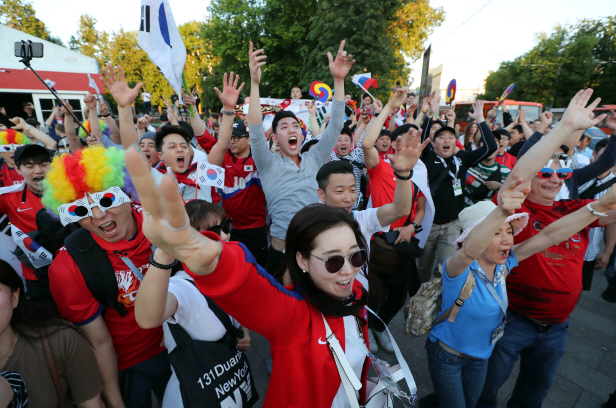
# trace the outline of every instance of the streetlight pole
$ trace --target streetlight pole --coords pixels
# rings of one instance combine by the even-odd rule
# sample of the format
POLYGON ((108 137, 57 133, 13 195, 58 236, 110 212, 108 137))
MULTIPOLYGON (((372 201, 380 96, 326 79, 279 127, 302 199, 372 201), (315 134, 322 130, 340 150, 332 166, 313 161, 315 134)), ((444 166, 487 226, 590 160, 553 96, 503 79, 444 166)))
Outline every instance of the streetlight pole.
POLYGON ((205 72, 202 74, 202 78, 204 83, 205 103, 205 115, 209 120, 209 108, 208 101, 207 82, 207 73, 205 72))

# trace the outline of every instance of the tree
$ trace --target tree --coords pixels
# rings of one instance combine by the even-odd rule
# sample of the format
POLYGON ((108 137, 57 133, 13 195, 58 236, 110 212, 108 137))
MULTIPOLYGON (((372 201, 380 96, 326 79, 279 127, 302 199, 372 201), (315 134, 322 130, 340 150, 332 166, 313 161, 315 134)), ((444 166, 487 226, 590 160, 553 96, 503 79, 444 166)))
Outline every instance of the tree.
POLYGON ((69 42, 69 48, 96 59, 100 67, 103 67, 109 59, 109 34, 105 32, 96 29, 97 20, 89 14, 80 15, 78 30, 75 35, 71 35, 69 42))
POLYGON ((61 40, 57 37, 53 37, 43 22, 36 17, 32 4, 23 0, 2 0, 0 4, 0 22, 12 28, 16 29, 45 40, 64 46, 61 40))

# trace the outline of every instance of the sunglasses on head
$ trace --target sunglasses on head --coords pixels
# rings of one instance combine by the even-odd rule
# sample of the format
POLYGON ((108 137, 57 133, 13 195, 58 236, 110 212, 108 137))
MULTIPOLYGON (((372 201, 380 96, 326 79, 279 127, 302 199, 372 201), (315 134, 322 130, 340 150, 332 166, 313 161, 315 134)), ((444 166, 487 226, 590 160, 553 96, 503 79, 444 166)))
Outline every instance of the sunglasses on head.
POLYGON ((561 168, 555 171, 552 167, 545 167, 538 173, 538 177, 542 179, 550 179, 555 175, 560 179, 568 179, 572 176, 573 170, 569 168, 561 168))
POLYGON ((104 213, 109 209, 117 207, 126 202, 131 202, 130 198, 118 187, 113 187, 105 191, 94 193, 89 193, 71 203, 61 205, 58 209, 61 222, 65 226, 70 223, 77 222, 82 219, 93 216, 92 211, 92 207, 98 207, 104 213), (93 202, 91 205, 86 197, 89 196, 93 202))
POLYGON ((347 258, 348 258, 351 264, 355 268, 359 268, 363 266, 367 261, 367 251, 364 249, 359 249, 348 256, 337 255, 333 255, 325 259, 320 258, 315 255, 311 254, 310 255, 320 260, 325 262, 325 267, 328 272, 333 274, 339 272, 343 267, 347 258))
POLYGON ((219 235, 220 236, 222 231, 223 232, 228 235, 230 234, 233 228, 232 225, 232 218, 226 218, 221 224, 217 225, 207 228, 206 232, 207 231, 213 232, 219 235))
POLYGON ((9 144, 5 145, 0 145, 0 152, 6 152, 15 151, 15 150, 24 145, 18 144, 9 144))

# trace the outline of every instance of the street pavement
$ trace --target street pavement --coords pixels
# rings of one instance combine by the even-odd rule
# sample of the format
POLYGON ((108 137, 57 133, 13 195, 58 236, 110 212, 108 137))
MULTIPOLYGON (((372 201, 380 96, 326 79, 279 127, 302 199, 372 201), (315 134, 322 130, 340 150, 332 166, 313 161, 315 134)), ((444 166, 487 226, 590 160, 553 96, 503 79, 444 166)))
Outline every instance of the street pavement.
MULTIPOLYGON (((583 292, 580 302, 571 316, 568 344, 566 353, 548 397, 543 404, 543 408, 599 408, 616 389, 616 304, 606 302, 600 296, 607 286, 604 271, 596 271, 591 291, 583 292)), ((401 311, 389 325, 391 331, 413 373, 418 389, 419 399, 432 393, 433 389, 428 369, 427 357, 425 349, 426 336, 415 338, 403 334, 404 321, 401 311)), ((269 380, 269 375, 266 370, 266 361, 270 354, 269 345, 266 339, 251 331, 252 347, 247 353, 260 400, 255 407, 261 408, 269 380)), ((506 403, 512 392, 519 369, 519 360, 511 376, 499 392, 499 408, 506 408, 506 403)), ((376 356, 395 365, 395 356, 379 349, 376 356)))

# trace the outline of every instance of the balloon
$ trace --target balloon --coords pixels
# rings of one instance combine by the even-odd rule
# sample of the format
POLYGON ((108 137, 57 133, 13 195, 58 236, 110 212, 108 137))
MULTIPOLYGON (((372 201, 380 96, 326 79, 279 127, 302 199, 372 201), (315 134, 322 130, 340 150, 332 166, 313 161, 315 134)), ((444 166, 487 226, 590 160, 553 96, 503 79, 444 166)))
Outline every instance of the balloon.
POLYGON ((450 105, 452 104, 455 98, 456 90, 456 80, 452 79, 449 84, 447 89, 446 98, 446 102, 449 106, 450 105))
POLYGON ((332 91, 330 87, 324 83, 319 81, 314 81, 310 86, 309 94, 316 99, 321 102, 325 102, 329 99, 332 94, 332 91))

